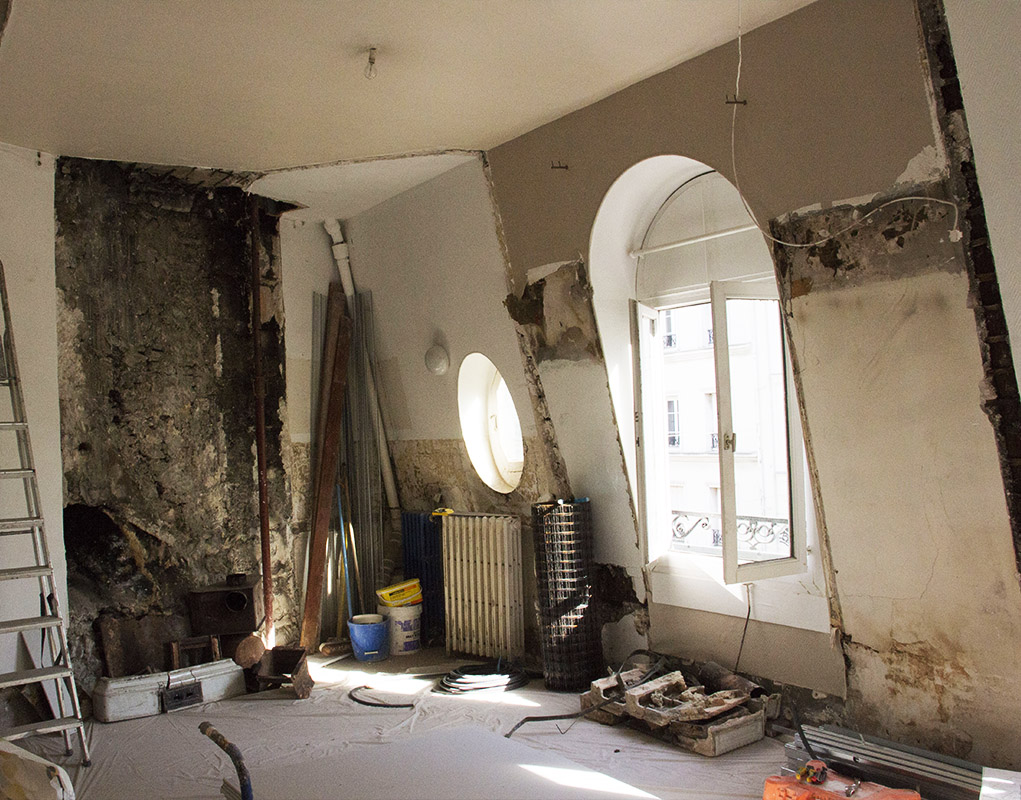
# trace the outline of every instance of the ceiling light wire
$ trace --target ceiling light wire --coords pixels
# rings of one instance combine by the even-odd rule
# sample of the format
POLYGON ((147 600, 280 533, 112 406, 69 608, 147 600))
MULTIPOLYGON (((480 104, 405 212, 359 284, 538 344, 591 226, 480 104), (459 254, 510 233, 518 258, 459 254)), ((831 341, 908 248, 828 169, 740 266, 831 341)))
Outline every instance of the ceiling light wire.
MULTIPOLYGON (((790 242, 775 237, 760 223, 749 205, 741 188, 736 162, 736 120, 739 103, 733 102, 732 107, 731 136, 730 146, 731 152, 731 165, 734 183, 746 211, 754 224, 767 240, 780 245, 793 248, 817 247, 861 226, 872 216, 889 206, 910 201, 918 201, 951 207, 954 213, 949 239, 954 242, 960 241, 962 235, 958 229, 960 213, 960 206, 954 201, 920 195, 914 195, 892 199, 881 204, 847 226, 834 232, 809 242, 790 242)), ((735 83, 735 101, 739 99, 743 57, 742 0, 737 0, 738 20, 737 40, 738 48, 738 56, 735 83)))
POLYGON ((365 77, 370 80, 375 78, 378 73, 376 66, 376 59, 377 47, 370 47, 368 53, 368 60, 364 72, 365 77))

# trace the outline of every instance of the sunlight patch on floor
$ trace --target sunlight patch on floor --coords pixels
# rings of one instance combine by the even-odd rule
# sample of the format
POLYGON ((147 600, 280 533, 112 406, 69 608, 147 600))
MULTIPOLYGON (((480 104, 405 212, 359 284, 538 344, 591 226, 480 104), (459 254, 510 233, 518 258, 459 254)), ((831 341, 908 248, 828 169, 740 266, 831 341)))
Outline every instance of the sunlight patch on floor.
POLYGON ((603 774, 587 770, 537 765, 521 764, 522 768, 561 786, 628 797, 651 798, 655 800, 655 796, 637 788, 603 774))

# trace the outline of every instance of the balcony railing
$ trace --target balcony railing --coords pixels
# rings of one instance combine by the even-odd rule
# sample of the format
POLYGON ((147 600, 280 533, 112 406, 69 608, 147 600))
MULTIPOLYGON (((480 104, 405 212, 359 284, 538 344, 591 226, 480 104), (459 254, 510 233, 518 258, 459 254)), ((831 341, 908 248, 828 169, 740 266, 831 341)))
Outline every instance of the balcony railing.
MULTIPOLYGON (((790 546, 790 523, 788 519, 738 515, 737 521, 737 534, 739 550, 751 553, 776 551, 778 547, 787 550, 790 546)), ((673 545, 686 549, 691 547, 706 548, 722 548, 721 519, 719 513, 704 513, 673 510, 672 515, 672 529, 673 545)))

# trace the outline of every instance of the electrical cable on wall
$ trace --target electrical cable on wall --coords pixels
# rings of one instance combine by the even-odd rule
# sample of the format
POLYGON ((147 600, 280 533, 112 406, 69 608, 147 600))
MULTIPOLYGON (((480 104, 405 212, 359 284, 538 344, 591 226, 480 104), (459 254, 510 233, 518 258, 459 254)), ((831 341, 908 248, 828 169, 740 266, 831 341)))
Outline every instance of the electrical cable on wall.
POLYGON ((745 582, 744 587, 746 592, 747 606, 747 611, 744 624, 734 668, 734 674, 738 673, 743 649, 752 611, 752 602, 751 598, 752 584, 745 582))
POLYGON ((738 0, 737 4, 738 12, 738 58, 735 82, 734 102, 729 103, 732 107, 731 136, 730 148, 731 152, 731 165, 734 183, 745 209, 754 224, 768 241, 784 246, 795 248, 817 247, 861 226, 871 217, 888 206, 911 201, 918 201, 951 207, 954 211, 953 223, 948 237, 953 242, 961 241, 962 235, 958 228, 960 212, 958 204, 953 201, 919 195, 901 197, 884 202, 847 226, 813 241, 803 243, 786 241, 773 236, 758 220, 748 203, 742 190, 736 164, 736 121, 738 106, 747 104, 740 100, 740 86, 743 58, 742 1, 738 0))

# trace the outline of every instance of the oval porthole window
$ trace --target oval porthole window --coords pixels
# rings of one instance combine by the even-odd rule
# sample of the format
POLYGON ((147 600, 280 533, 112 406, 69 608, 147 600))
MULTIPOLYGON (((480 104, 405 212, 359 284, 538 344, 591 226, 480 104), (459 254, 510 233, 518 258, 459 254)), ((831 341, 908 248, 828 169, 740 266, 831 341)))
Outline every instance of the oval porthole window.
POLYGON ((482 353, 472 353, 463 360, 458 374, 458 405, 461 429, 470 460, 480 477, 490 488, 505 494, 514 490, 520 482, 524 455, 520 421, 507 385, 496 366, 482 353))

